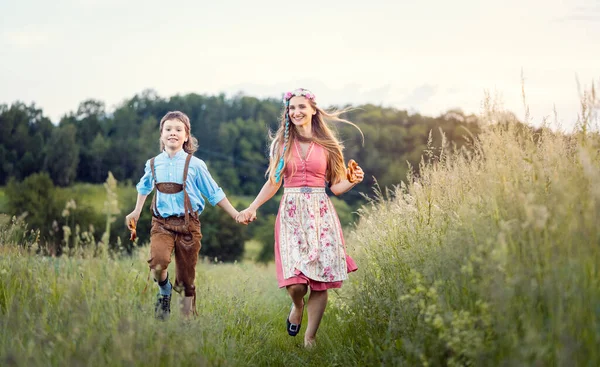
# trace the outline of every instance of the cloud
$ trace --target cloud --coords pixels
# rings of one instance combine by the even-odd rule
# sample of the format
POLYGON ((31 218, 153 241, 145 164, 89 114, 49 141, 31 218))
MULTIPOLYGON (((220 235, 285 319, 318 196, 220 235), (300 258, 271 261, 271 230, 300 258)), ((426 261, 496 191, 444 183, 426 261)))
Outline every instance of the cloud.
POLYGON ((2 33, 2 40, 4 44, 15 47, 22 48, 33 48, 45 45, 51 40, 47 32, 43 32, 38 30, 16 30, 14 31, 6 31, 2 33))
POLYGON ((555 21, 559 22, 574 21, 582 21, 599 22, 600 20, 600 14, 592 15, 594 14, 572 14, 574 15, 569 15, 564 17, 556 18, 555 17, 555 21))
POLYGON ((344 85, 338 88, 332 88, 320 81, 313 79, 299 79, 290 81, 267 85, 268 84, 246 83, 233 85, 225 88, 224 92, 229 95, 235 95, 239 93, 260 98, 270 97, 277 98, 281 98, 286 91, 300 87, 307 88, 315 93, 320 104, 324 106, 336 105, 373 103, 374 104, 382 104, 388 102, 391 96, 391 85, 388 84, 378 87, 366 89, 358 83, 353 83, 344 85))
POLYGON ((368 96, 374 101, 381 101, 381 102, 389 100, 391 96, 391 85, 388 84, 381 87, 376 88, 368 90, 363 93, 364 94, 368 96))
POLYGON ((419 86, 414 89, 405 97, 399 102, 402 104, 411 107, 417 107, 425 103, 431 99, 437 92, 439 86, 428 84, 424 84, 419 86))
POLYGON ((450 87, 446 88, 445 93, 445 94, 449 95, 456 94, 460 93, 461 90, 459 88, 452 86, 454 87, 450 87))
POLYGON ((600 22, 600 4, 593 4, 591 5, 583 6, 579 6, 575 7, 571 13, 561 17, 554 18, 554 21, 560 22, 579 21, 596 22, 600 22))

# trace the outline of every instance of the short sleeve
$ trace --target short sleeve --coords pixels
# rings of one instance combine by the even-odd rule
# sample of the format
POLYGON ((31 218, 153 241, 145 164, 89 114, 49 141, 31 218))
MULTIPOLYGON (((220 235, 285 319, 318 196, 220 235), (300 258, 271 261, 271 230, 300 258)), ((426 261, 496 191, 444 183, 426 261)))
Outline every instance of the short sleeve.
POLYGON ((195 184, 198 188, 203 196, 207 199, 209 203, 213 206, 217 205, 220 201, 224 199, 226 196, 223 190, 217 184, 210 173, 204 161, 197 159, 197 164, 195 168, 197 169, 198 173, 195 178, 195 184))

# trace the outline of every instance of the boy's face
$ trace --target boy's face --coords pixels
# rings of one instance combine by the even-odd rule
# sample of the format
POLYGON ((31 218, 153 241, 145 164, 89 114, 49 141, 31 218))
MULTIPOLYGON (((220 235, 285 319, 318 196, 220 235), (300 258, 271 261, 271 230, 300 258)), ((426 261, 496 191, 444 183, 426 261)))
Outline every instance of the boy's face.
POLYGON ((171 119, 164 122, 163 127, 161 134, 161 140, 167 150, 172 151, 177 151, 183 148, 183 144, 187 141, 188 137, 185 127, 184 123, 180 121, 175 119, 171 119))

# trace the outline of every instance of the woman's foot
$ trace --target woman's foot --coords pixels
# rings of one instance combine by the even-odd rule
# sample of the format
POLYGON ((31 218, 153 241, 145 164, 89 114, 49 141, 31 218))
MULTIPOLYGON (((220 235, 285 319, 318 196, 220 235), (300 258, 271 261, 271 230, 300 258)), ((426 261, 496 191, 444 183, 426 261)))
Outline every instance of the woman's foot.
POLYGON ((311 349, 315 347, 316 346, 316 342, 315 339, 311 339, 305 338, 304 343, 304 347, 307 349, 311 349))
POLYGON ((302 320, 303 316, 304 306, 304 300, 303 302, 302 308, 298 309, 292 302, 290 313, 286 321, 287 331, 290 336, 296 336, 300 330, 302 320))

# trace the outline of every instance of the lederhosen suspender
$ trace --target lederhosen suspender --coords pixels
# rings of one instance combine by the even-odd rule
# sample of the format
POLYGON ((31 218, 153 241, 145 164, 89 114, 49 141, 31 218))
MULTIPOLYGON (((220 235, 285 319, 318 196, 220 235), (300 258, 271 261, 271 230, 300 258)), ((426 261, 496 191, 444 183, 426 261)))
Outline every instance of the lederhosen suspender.
MULTIPOLYGON (((156 179, 154 164, 154 157, 150 161, 150 165, 153 179, 154 179, 156 189, 163 194, 175 194, 183 191, 184 195, 184 200, 185 222, 187 228, 189 225, 189 215, 196 216, 196 212, 192 208, 191 201, 186 189, 186 183, 189 165, 192 155, 193 154, 188 154, 184 167, 183 178, 183 184, 180 184, 172 182, 164 182, 158 183, 156 179)), ((153 195, 152 208, 153 215, 156 216, 160 214, 156 205, 157 192, 153 195)))

